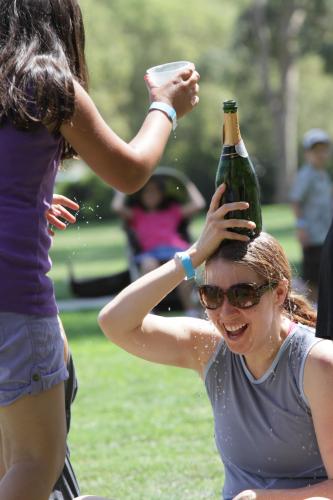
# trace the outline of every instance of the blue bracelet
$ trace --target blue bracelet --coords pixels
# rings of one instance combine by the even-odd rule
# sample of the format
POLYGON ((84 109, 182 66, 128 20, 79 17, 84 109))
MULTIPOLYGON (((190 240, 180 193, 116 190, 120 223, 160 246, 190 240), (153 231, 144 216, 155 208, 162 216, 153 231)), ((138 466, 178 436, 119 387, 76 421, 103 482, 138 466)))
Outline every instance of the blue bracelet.
POLYGON ((165 113, 172 123, 172 127, 174 131, 175 130, 177 126, 177 115, 175 109, 171 106, 166 103, 158 101, 154 101, 149 107, 149 111, 154 110, 154 109, 159 110, 165 113))
POLYGON ((195 278, 195 270, 193 266, 191 258, 188 253, 184 252, 177 252, 174 257, 180 260, 186 275, 185 278, 186 280, 190 280, 195 278))

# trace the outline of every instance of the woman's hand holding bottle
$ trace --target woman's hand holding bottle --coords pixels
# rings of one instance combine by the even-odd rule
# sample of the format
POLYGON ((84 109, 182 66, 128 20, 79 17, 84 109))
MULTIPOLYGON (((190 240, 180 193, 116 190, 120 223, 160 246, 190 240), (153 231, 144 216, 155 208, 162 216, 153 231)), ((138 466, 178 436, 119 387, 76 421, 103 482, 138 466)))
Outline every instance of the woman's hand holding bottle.
POLYGON ((189 250, 188 252, 191 257, 193 266, 197 267, 203 263, 219 246, 223 240, 227 239, 232 240, 238 240, 243 242, 247 242, 251 239, 245 235, 230 231, 231 227, 246 228, 251 230, 255 228, 255 223, 244 219, 226 219, 225 215, 229 212, 237 210, 246 210, 250 205, 246 202, 238 202, 225 204, 220 206, 221 197, 226 188, 225 184, 221 184, 217 189, 213 196, 208 210, 204 227, 199 238, 189 250))

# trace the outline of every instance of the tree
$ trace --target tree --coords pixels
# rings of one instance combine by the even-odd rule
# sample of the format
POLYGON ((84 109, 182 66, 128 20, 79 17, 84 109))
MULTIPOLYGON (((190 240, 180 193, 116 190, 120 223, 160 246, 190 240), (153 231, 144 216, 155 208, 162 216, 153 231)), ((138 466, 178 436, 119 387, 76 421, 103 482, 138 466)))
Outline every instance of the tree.
POLYGON ((240 31, 235 45, 239 48, 248 47, 255 62, 256 69, 259 73, 259 90, 265 103, 266 108, 270 114, 270 127, 273 137, 272 148, 275 176, 275 201, 285 201, 289 187, 297 167, 297 141, 299 74, 299 59, 310 51, 321 50, 318 40, 322 40, 323 34, 330 28, 327 22, 332 9, 327 0, 290 0, 286 2, 282 0, 252 0, 240 17, 240 31))

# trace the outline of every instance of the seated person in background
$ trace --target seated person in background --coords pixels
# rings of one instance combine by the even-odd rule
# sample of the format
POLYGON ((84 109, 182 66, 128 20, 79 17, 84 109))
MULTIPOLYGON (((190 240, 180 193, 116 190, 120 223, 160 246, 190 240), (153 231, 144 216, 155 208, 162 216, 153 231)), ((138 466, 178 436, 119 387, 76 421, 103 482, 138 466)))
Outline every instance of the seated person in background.
POLYGON ((223 493, 223 500, 276 500, 321 498, 333 499, 333 401, 332 397, 333 375, 333 342, 314 337, 315 312, 303 298, 291 291, 291 268, 283 249, 273 237, 263 232, 250 242, 246 236, 230 231, 234 226, 254 229, 254 222, 224 218, 229 211, 248 209, 248 203, 240 202, 218 206, 225 186, 221 185, 213 197, 201 236, 187 251, 187 257, 172 259, 157 269, 133 282, 104 307, 99 316, 99 323, 105 335, 113 342, 128 352, 149 361, 194 370, 202 377, 213 409, 216 445, 224 464, 225 477, 223 493), (149 313, 161 299, 184 279, 191 264, 195 268, 205 263, 204 283, 199 286, 200 297, 207 314, 207 320, 197 318, 160 316, 149 313), (224 239, 233 240, 220 245, 224 239))
MULTIPOLYGON (((127 207, 126 197, 123 193, 117 192, 113 199, 111 207, 119 215, 134 234, 141 252, 134 256, 135 262, 139 265, 141 274, 146 274, 159 266, 161 262, 165 262, 174 256, 176 252, 183 251, 189 247, 190 243, 179 231, 180 224, 204 208, 205 200, 194 184, 187 180, 185 186, 188 196, 188 203, 182 204, 168 196, 164 179, 158 175, 154 175, 136 196, 137 204, 127 207)), ((189 282, 182 282, 177 290, 183 309, 188 316, 196 313, 189 282)))

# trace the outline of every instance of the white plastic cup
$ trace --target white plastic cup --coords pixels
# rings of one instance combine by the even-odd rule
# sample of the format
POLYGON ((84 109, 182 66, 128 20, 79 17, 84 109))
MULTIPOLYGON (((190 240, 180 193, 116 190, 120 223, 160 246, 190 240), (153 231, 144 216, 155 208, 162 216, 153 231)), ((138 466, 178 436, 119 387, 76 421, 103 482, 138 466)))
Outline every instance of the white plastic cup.
POLYGON ((192 64, 188 61, 176 61, 156 66, 149 68, 146 72, 149 76, 153 84, 157 86, 161 86, 171 79, 180 72, 190 66, 192 64))

